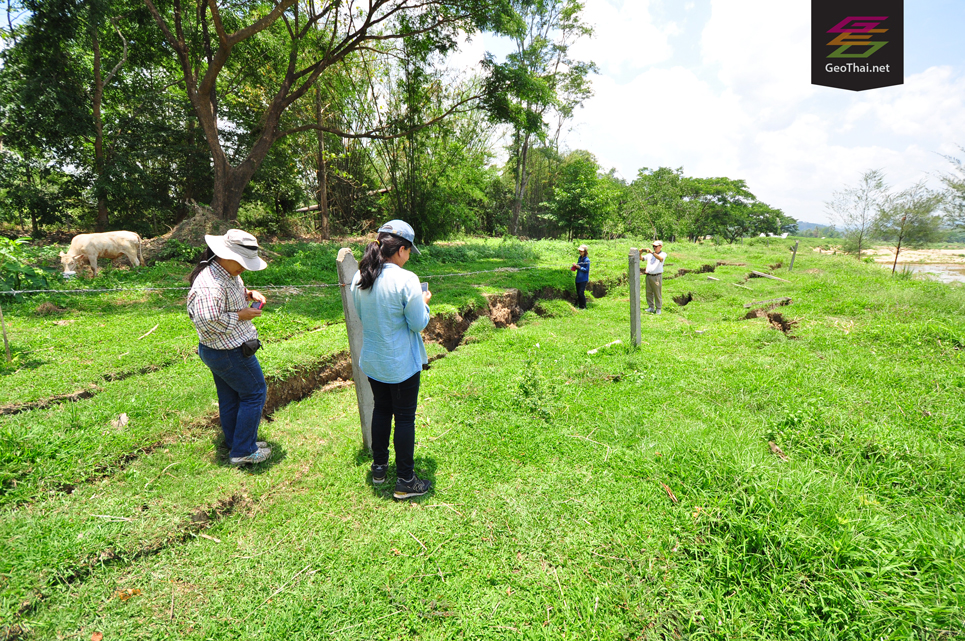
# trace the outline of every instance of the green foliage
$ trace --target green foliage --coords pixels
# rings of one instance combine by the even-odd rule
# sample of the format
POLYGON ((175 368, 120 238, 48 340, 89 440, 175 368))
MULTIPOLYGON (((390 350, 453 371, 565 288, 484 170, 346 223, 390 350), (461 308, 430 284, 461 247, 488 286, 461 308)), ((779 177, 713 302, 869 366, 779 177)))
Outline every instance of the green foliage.
POLYGON ((875 232, 876 222, 888 199, 888 187, 884 179, 884 174, 880 169, 865 171, 857 185, 835 192, 826 204, 827 209, 841 225, 844 236, 843 248, 848 253, 854 253, 859 260, 875 232))
POLYGON ((0 288, 8 291, 28 288, 33 289, 48 287, 48 273, 42 269, 27 264, 27 255, 23 247, 29 243, 29 239, 23 238, 13 240, 0 236, 0 288))
POLYGON ((587 238, 598 237, 602 230, 604 221, 608 219, 614 210, 615 198, 609 182, 600 176, 600 169, 593 154, 583 151, 574 151, 567 155, 560 167, 554 190, 554 196, 549 208, 549 214, 567 234, 568 238, 580 237, 587 238))
POLYGON ((941 237, 942 218, 936 212, 942 201, 942 195, 925 187, 923 183, 919 183, 889 198, 874 222, 874 232, 877 237, 895 244, 899 248, 903 246, 920 247, 937 240, 941 237))
MULTIPOLYGON (((945 186, 944 199, 945 220, 948 224, 958 228, 965 228, 965 165, 962 160, 951 156, 944 156, 952 166, 952 171, 941 176, 941 180, 945 186)), ((965 148, 959 146, 960 151, 965 152, 965 148)))
POLYGON ((556 318, 576 315, 577 311, 570 303, 564 300, 543 300, 536 303, 533 310, 538 316, 546 318, 556 318))
POLYGON ((189 263, 193 263, 198 261, 202 250, 187 244, 174 238, 170 238, 165 243, 164 247, 157 255, 156 259, 159 261, 165 261, 170 260, 189 263))
POLYGON ((542 373, 538 362, 527 361, 522 369, 522 373, 517 377, 512 402, 515 407, 538 419, 546 421, 551 420, 558 409, 556 397, 557 393, 556 386, 545 378, 542 373))

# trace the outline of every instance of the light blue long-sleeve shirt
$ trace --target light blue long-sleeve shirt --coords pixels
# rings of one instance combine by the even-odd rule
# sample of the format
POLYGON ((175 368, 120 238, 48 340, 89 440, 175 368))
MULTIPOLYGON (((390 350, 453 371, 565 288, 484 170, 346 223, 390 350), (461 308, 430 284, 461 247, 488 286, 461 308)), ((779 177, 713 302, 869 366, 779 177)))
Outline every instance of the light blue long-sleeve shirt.
POLYGON ((363 342, 360 358, 360 367, 367 376, 378 381, 390 384, 402 382, 416 374, 429 359, 420 333, 428 324, 431 311, 424 301, 418 276, 392 263, 386 263, 381 274, 369 289, 363 291, 359 286, 361 273, 356 273, 350 286, 356 311, 361 321, 363 330, 363 342))

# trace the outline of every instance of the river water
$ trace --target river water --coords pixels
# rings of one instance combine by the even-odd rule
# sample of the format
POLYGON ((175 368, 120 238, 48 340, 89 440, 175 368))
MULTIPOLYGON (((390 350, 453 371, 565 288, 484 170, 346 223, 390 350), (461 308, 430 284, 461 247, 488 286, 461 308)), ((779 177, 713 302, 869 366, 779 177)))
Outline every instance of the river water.
MULTIPOLYGON (((922 278, 928 278, 940 281, 945 283, 960 282, 965 282, 965 263, 941 263, 937 264, 903 263, 898 262, 897 271, 907 270, 922 278)), ((891 265, 887 264, 886 266, 890 271, 891 265)))

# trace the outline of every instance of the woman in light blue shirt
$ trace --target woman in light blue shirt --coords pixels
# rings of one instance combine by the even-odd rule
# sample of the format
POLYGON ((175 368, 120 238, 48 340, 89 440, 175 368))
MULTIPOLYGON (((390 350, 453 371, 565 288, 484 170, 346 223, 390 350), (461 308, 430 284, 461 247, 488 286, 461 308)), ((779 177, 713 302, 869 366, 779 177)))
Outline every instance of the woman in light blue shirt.
POLYGON ((370 382, 374 398, 372 425, 373 463, 371 467, 373 483, 380 484, 386 481, 392 418, 395 417, 394 447, 396 456, 397 478, 394 495, 397 500, 423 495, 432 488, 431 481, 420 479, 414 472, 414 426, 422 367, 429 361, 420 332, 428 325, 431 293, 421 288, 418 276, 403 268, 412 252, 420 253, 414 242, 414 229, 403 221, 393 219, 378 229, 378 239, 367 247, 351 284, 354 304, 363 327, 363 344, 360 356, 360 366, 370 382))

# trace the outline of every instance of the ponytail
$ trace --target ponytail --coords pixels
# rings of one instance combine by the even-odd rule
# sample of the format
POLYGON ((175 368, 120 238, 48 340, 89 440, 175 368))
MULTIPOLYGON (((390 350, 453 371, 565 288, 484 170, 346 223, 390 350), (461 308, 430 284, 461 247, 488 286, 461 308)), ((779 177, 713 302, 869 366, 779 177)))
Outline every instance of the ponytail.
POLYGON ((411 248, 412 244, 406 240, 384 232, 379 235, 377 240, 368 244, 359 265, 360 279, 359 288, 363 290, 369 289, 381 274, 387 260, 397 253, 401 247, 411 248))
POLYGON ((208 246, 203 253, 199 262, 192 272, 188 277, 189 284, 193 284, 198 275, 206 268, 210 266, 211 261, 217 257, 208 246))

